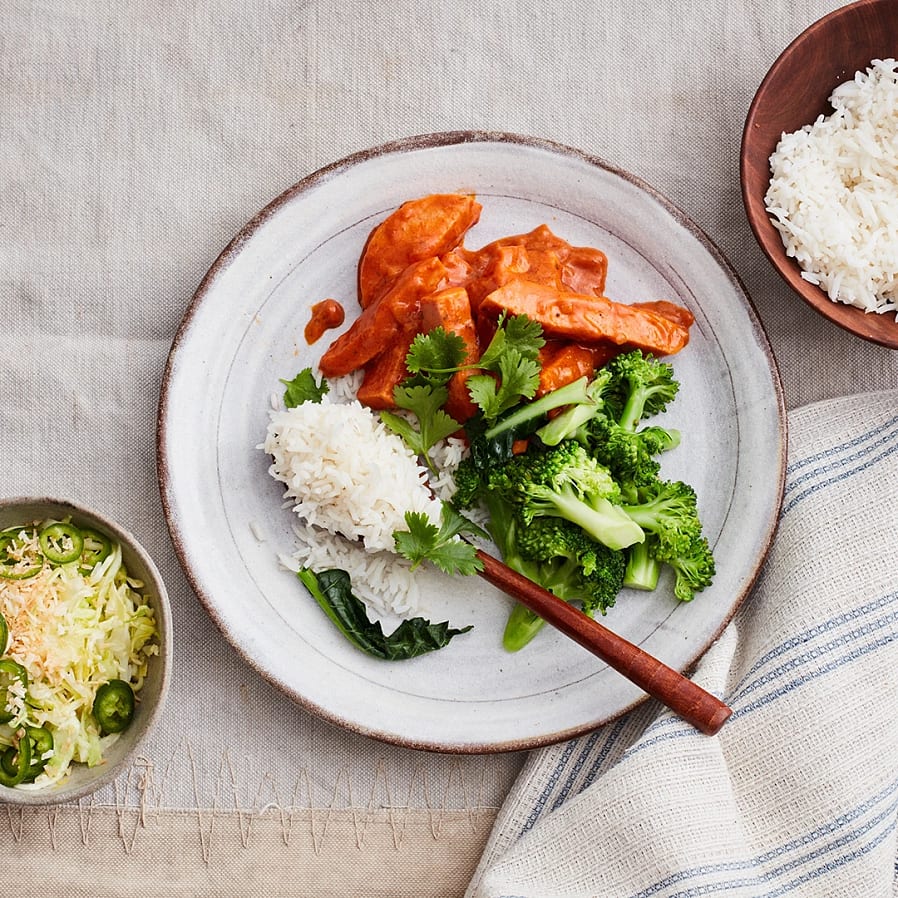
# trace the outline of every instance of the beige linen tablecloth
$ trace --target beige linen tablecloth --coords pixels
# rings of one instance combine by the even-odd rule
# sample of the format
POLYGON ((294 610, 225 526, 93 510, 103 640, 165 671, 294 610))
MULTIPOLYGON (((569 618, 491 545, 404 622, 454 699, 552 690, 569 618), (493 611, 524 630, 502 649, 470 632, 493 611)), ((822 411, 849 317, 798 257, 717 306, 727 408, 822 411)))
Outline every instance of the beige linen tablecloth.
POLYGON ((155 557, 169 586, 177 634, 174 681, 166 710, 139 763, 91 800, 42 812, 0 807, 0 847, 5 881, 20 895, 325 895, 461 896, 526 757, 430 755, 376 743, 326 724, 293 705, 238 658, 205 614, 178 566, 163 520, 155 477, 154 429, 161 374, 175 330, 196 286, 227 241, 257 210, 301 177, 351 152, 411 134, 467 128, 515 132, 567 143, 631 171, 671 198, 717 242, 743 278, 773 344, 790 409, 826 398, 898 386, 898 356, 858 340, 815 317, 773 274, 749 233, 739 196, 738 147, 747 106, 767 68, 797 33, 837 4, 813 0, 782 4, 725 0, 598 3, 578 2, 361 2, 69 3, 0 1, 0 495, 56 494, 89 504, 129 527, 155 557))

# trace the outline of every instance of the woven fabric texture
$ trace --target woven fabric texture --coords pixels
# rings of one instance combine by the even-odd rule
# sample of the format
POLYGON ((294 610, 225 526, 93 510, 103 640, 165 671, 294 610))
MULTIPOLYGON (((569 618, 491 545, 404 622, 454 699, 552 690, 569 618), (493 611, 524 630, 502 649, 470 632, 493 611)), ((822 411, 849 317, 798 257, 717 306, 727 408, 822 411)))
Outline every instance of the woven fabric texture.
MULTIPOLYGON (((268 864, 240 869, 242 825, 221 825, 221 850, 205 851, 205 824, 217 814, 263 819, 273 806, 298 815, 328 812, 344 826, 368 819, 371 833, 397 824, 386 811, 424 813, 433 825, 409 828, 397 849, 391 831, 358 842, 340 864, 363 864, 368 873, 334 894, 395 894, 418 859, 421 894, 459 895, 492 820, 526 762, 528 782, 543 768, 523 755, 476 757, 426 754, 377 743, 331 726, 296 707, 239 658, 212 623, 179 567, 163 518, 155 474, 155 422, 162 372, 176 329, 201 278, 233 235, 264 205, 307 174, 353 152, 412 134, 471 128, 534 135, 577 147, 645 179, 693 218, 733 262, 757 308, 776 355, 790 409, 828 398, 898 387, 898 356, 826 324, 795 298, 772 271, 749 232, 739 195, 738 146, 748 105, 768 66, 799 32, 838 4, 833 0, 797 0, 788 4, 723 0, 593 3, 582 0, 435 3, 290 0, 163 3, 32 0, 0 1, 0 495, 61 495, 94 507, 128 527, 155 558, 169 587, 177 636, 171 697, 140 764, 78 809, 79 815, 153 811, 152 825, 139 822, 134 850, 107 825, 85 840, 79 823, 66 850, 70 886, 112 858, 123 872, 122 895, 144 877, 137 855, 159 845, 159 858, 181 858, 167 885, 197 894, 255 894, 257 880, 272 885, 271 894, 298 894, 295 837, 285 841, 281 825, 254 830, 268 864), (476 821, 446 836, 441 813, 476 821), (454 863, 467 874, 444 884, 441 872, 454 863), (233 877, 213 876, 227 851, 233 877), (425 842, 415 857, 403 853, 416 839, 425 842)), ((47 839, 56 816, 0 809, 0 840, 8 876, 25 896, 44 859, 64 843, 47 839)), ((856 518, 839 529, 854 536, 865 532, 867 512, 854 504, 856 518)), ((498 859, 509 835, 501 827, 491 858, 498 859)))

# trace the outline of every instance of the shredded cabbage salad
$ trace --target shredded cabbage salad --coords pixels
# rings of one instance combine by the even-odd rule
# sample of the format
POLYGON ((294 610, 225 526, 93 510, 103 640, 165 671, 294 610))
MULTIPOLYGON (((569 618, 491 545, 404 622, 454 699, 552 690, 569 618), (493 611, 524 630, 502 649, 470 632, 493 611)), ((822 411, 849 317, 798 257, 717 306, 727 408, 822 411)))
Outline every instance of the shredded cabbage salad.
POLYGON ((121 547, 97 532, 51 521, 4 529, 0 534, 0 610, 8 631, 5 649, 0 643, 0 666, 5 664, 6 676, 0 678, 0 739, 0 773, 11 777, 22 741, 31 736, 29 768, 31 775, 7 781, 22 789, 40 789, 64 779, 75 761, 92 767, 101 763, 109 746, 119 738, 120 732, 108 732, 94 703, 99 689, 114 680, 138 693, 146 676, 150 657, 159 653, 156 615, 141 592, 144 583, 130 577, 122 561, 121 547), (14 675, 24 667, 28 677, 14 675), (45 740, 47 731, 52 737, 52 744, 45 740))

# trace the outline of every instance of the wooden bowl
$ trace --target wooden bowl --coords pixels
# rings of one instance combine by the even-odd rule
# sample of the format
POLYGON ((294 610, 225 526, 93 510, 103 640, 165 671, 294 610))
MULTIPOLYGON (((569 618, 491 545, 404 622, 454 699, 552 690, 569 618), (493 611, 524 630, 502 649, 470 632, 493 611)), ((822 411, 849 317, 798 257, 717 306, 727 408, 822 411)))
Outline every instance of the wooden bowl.
POLYGON ((749 109, 742 138, 740 169, 743 200, 750 225, 763 251, 786 282, 815 310, 841 327, 862 338, 890 348, 898 348, 898 324, 893 313, 877 314, 830 300, 824 291, 802 278, 798 264, 786 255, 780 234, 773 226, 766 212, 764 198, 770 179, 769 159, 783 133, 789 133, 814 122, 819 115, 833 112, 827 100, 836 86, 853 78, 856 72, 867 68, 874 59, 895 58, 898 53, 898 3, 893 0, 861 0, 834 11, 813 24, 793 41, 775 62, 762 82, 749 109))

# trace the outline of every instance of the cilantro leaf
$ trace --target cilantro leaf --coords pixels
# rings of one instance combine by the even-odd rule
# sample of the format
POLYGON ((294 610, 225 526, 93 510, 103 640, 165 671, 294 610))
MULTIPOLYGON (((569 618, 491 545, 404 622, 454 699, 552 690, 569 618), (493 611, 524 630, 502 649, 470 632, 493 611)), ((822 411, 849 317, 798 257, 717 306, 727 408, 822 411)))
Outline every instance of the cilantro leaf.
POLYGON ((466 517, 451 505, 444 503, 441 512, 441 524, 439 532, 440 537, 446 539, 465 533, 478 536, 487 539, 491 538, 487 531, 466 517))
POLYGON ((537 356, 544 343, 541 326, 524 315, 518 315, 506 320, 504 315, 499 318, 499 325, 493 338, 477 365, 489 373, 468 378, 467 385, 472 401, 479 406, 486 421, 493 421, 505 411, 515 406, 523 399, 532 399, 539 384, 540 365, 537 356))
POLYGON ((436 546, 439 540, 439 527, 431 522, 426 514, 418 512, 406 512, 405 519, 409 530, 394 532, 394 541, 397 552, 411 561, 415 567, 427 557, 432 548, 436 546))
POLYGON ((402 438, 405 443, 416 455, 425 456, 426 450, 422 435, 408 419, 388 411, 380 411, 380 418, 387 427, 402 438))
POLYGON ((466 344, 460 335, 447 332, 440 326, 425 334, 419 334, 414 338, 406 357, 406 368, 413 374, 421 374, 430 378, 438 375, 440 380, 446 380, 463 365, 467 351, 466 344))
POLYGON ((292 408, 307 402, 320 403, 323 397, 329 390, 329 385, 323 377, 321 383, 317 383, 311 368, 304 368, 290 381, 281 379, 280 382, 286 386, 283 399, 286 408, 292 408))
POLYGON ((507 341, 516 347, 523 356, 535 359, 545 344, 542 327, 538 322, 531 319, 526 315, 522 314, 514 316, 507 320, 505 327, 507 341))
POLYGON ((545 345, 540 324, 525 315, 518 315, 507 318, 504 313, 498 319, 496 331, 490 343, 482 354, 477 366, 489 370, 498 371, 502 358, 513 351, 528 359, 536 359, 541 348, 545 345))
POLYGON ((409 385, 401 384, 394 387, 394 401, 398 407, 412 412, 417 417, 418 425, 417 431, 409 421, 401 416, 385 411, 381 412, 381 418, 388 427, 402 437, 411 450, 424 458, 429 468, 433 471, 433 465, 427 454, 429 449, 437 442, 458 431, 462 426, 441 408, 448 398, 448 389, 441 385, 419 384, 409 385))
POLYGON ((498 380, 490 374, 476 375, 468 378, 467 385, 471 398, 481 409, 486 420, 493 421, 504 412, 518 404, 523 399, 529 399, 533 397, 539 384, 540 365, 538 361, 523 356, 514 348, 508 346, 502 356, 497 360, 498 380))
POLYGON ((394 532, 394 540, 397 552, 413 562, 413 569, 420 565, 424 560, 428 560, 447 574, 470 575, 482 569, 483 565, 476 553, 476 548, 468 542, 457 538, 463 531, 485 535, 483 530, 445 503, 441 512, 441 524, 438 528, 425 514, 418 512, 406 512, 405 519, 409 530, 394 532))

